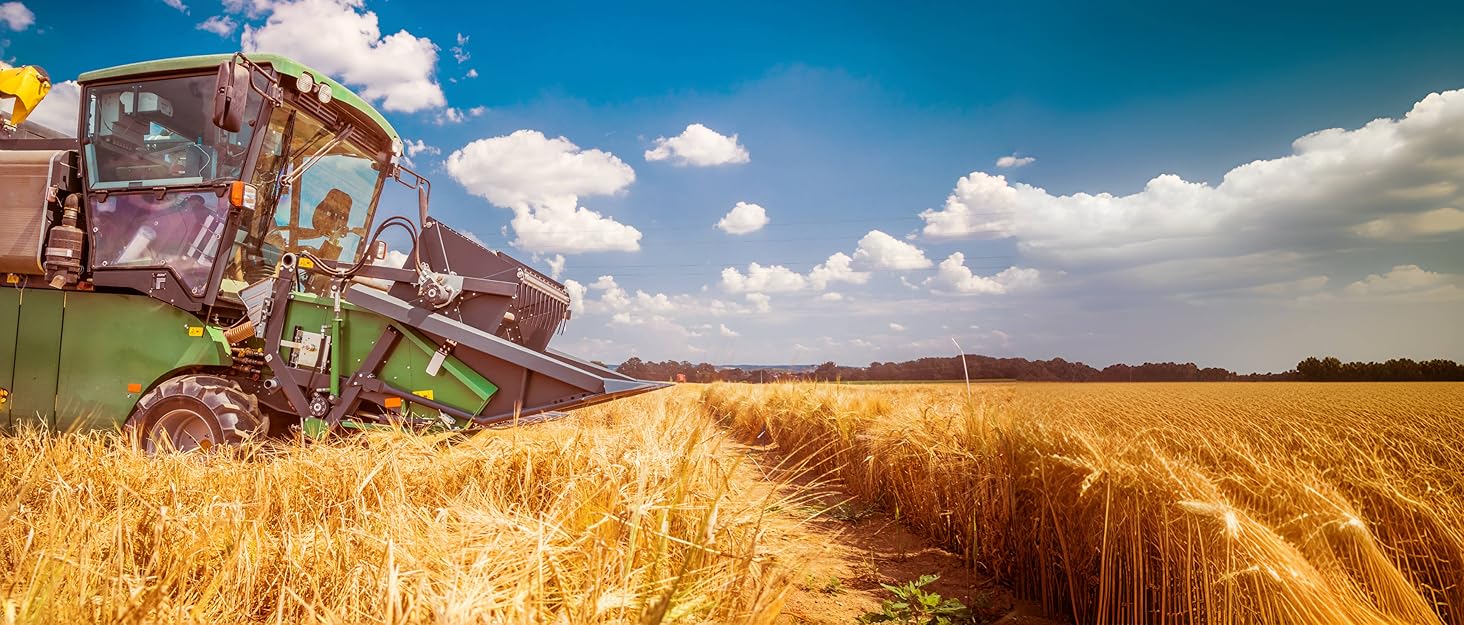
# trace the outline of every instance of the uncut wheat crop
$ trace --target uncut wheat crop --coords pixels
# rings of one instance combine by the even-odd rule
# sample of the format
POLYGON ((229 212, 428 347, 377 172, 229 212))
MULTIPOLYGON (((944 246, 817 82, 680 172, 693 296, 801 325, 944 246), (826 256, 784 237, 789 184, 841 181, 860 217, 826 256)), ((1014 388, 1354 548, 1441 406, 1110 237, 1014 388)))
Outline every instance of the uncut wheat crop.
POLYGON ((267 444, 221 454, 147 457, 119 444, 114 434, 46 435, 31 432, 0 438, 0 480, 8 496, 0 500, 0 622, 6 623, 627 623, 762 623, 776 616, 787 582, 756 552, 762 502, 735 496, 738 459, 707 419, 696 416, 695 395, 659 393, 578 412, 564 421, 459 439, 385 431, 317 444, 267 444))
POLYGON ((714 385, 703 392, 703 410, 746 438, 766 442, 824 472, 839 476, 849 489, 878 503, 1055 614, 1079 623, 1231 624, 1464 623, 1464 384, 1201 383, 1197 384, 1052 384, 861 386, 824 384, 714 385))

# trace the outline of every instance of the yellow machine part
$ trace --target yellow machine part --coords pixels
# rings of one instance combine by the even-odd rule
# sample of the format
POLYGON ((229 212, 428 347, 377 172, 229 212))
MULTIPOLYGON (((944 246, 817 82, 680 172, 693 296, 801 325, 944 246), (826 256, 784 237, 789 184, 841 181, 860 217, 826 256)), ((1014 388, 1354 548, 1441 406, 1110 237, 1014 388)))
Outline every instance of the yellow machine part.
POLYGON ((51 85, 48 75, 40 68, 33 66, 24 66, 15 68, 0 70, 0 98, 15 98, 15 106, 9 123, 14 126, 22 123, 49 92, 51 85))

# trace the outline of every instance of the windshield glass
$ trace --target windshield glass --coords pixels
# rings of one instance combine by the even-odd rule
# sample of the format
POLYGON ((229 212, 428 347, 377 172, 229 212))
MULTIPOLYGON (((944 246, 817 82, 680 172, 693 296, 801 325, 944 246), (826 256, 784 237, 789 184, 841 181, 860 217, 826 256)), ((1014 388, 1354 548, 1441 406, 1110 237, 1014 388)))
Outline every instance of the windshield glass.
POLYGON ((248 283, 271 274, 283 251, 308 252, 326 261, 356 262, 384 178, 370 153, 345 140, 314 118, 287 106, 275 110, 271 115, 251 183, 258 189, 258 200, 253 213, 245 215, 246 221, 225 277, 248 283))
POLYGON ((219 180, 239 179, 247 155, 253 122, 261 105, 261 97, 251 91, 246 106, 245 118, 248 123, 237 133, 226 132, 212 124, 214 75, 140 81, 89 88, 86 106, 87 124, 85 152, 89 182, 93 189, 108 189, 206 183, 219 180))

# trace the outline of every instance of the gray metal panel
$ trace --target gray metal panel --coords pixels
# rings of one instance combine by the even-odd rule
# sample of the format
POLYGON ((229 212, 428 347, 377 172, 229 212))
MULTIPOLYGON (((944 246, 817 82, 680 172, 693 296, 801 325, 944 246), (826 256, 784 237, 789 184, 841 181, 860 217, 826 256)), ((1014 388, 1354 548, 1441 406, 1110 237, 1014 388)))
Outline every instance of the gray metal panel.
POLYGON ((58 150, 0 150, 0 272, 35 275, 45 275, 42 259, 44 240, 50 223, 47 196, 57 162, 66 152, 58 150))
POLYGON ((559 359, 487 333, 452 319, 412 305, 402 300, 377 290, 353 284, 344 295, 346 300, 367 310, 432 334, 456 341, 461 346, 482 352, 533 372, 559 380, 590 392, 599 393, 606 392, 606 379, 569 364, 559 359))

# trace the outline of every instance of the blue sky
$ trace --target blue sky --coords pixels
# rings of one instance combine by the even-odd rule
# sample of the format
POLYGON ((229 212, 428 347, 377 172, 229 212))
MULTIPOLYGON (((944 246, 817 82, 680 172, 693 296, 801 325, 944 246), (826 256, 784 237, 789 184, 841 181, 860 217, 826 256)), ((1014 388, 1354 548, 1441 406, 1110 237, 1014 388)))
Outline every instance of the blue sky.
POLYGON ((158 1, 115 4, 0 2, 0 58, 44 66, 58 82, 91 68, 168 56, 253 49, 290 53, 372 96, 414 148, 413 163, 436 179, 433 211, 443 220, 551 271, 576 290, 581 307, 561 343, 566 350, 614 362, 629 356, 734 362, 883 361, 953 353, 952 337, 973 353, 1082 360, 1095 365, 1175 359, 1248 371, 1285 369, 1312 353, 1368 360, 1393 356, 1464 358, 1464 283, 1463 140, 1454 122, 1464 120, 1464 5, 1217 5, 1179 10, 1166 3, 949 5, 743 3, 737 6, 470 3, 427 11, 422 3, 321 0, 158 1), (768 223, 742 235, 715 227, 739 202, 760 206, 768 223), (94 26, 70 20, 76 14, 103 15, 118 33, 100 44, 94 26))

